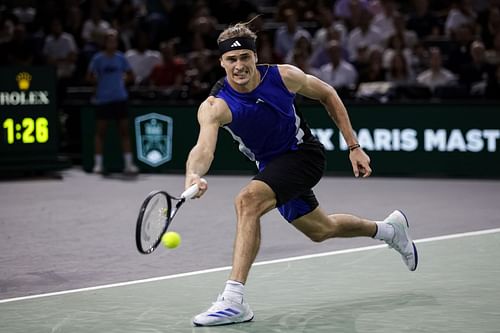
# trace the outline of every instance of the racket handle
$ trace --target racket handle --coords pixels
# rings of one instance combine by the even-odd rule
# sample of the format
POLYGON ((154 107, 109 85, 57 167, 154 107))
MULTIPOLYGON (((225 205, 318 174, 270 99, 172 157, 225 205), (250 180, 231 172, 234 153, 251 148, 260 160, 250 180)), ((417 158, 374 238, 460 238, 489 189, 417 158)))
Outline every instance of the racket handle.
POLYGON ((199 188, 197 184, 194 184, 187 189, 181 194, 181 198, 190 199, 192 198, 198 193, 199 189, 199 188))

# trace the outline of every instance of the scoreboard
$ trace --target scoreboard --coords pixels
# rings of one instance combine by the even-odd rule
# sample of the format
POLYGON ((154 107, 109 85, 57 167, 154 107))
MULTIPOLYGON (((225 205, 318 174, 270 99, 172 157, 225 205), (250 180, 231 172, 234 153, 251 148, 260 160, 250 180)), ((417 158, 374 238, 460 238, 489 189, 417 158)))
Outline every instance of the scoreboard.
POLYGON ((0 169, 12 169, 17 170, 58 168, 59 161, 58 156, 58 125, 55 70, 51 67, 0 67, 0 169))

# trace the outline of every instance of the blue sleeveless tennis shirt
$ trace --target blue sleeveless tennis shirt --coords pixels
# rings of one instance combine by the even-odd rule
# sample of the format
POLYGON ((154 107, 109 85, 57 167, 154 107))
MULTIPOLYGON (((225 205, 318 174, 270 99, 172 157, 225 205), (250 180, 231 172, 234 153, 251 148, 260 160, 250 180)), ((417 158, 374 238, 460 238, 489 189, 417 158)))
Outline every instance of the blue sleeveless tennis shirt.
POLYGON ((261 78, 261 82, 253 91, 246 93, 240 93, 232 88, 225 78, 222 86, 216 95, 227 103, 232 114, 232 122, 224 127, 239 144, 239 150, 252 161, 256 161, 260 171, 272 158, 290 150, 297 150, 299 144, 303 143, 304 132, 301 126, 301 119, 297 114, 293 103, 295 95, 286 88, 276 65, 257 65, 261 78))

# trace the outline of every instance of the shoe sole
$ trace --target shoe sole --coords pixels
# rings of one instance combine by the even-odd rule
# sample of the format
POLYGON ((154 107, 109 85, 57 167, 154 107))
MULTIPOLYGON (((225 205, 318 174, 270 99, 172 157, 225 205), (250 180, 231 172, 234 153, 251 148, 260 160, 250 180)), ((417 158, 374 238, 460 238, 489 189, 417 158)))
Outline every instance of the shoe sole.
POLYGON ((193 322, 194 325, 198 327, 205 327, 218 326, 222 326, 238 324, 243 323, 249 322, 253 320, 254 316, 252 314, 252 317, 250 319, 242 321, 234 322, 225 323, 221 324, 209 325, 200 324, 195 322, 193 322))
MULTIPOLYGON (((410 240, 412 245, 415 258, 415 266, 412 270, 411 268, 410 271, 414 271, 417 269, 418 263, 418 252, 416 247, 414 243, 408 233, 408 231, 409 230, 405 229, 405 233, 407 238, 410 240)), ((409 224, 408 219, 404 213, 400 210, 397 210, 404 218, 406 222, 407 228, 409 228, 409 224)))

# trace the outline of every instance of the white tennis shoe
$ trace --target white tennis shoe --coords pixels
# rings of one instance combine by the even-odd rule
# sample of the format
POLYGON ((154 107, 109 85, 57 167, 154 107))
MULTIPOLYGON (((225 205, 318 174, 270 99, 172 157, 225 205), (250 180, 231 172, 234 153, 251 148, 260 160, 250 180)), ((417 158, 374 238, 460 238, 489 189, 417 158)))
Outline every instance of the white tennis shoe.
POLYGON ((239 323, 251 321, 253 319, 254 315, 248 304, 243 301, 240 303, 223 297, 220 294, 215 303, 206 311, 197 315, 193 319, 193 324, 197 326, 215 326, 239 323))
POLYGON ((386 241, 390 248, 394 249, 400 253, 404 262, 407 266, 410 271, 415 271, 417 267, 418 261, 418 254, 417 249, 408 232, 409 228, 409 224, 407 219, 405 215, 399 210, 395 210, 383 221, 393 226, 394 230, 394 235, 391 241, 386 241))

